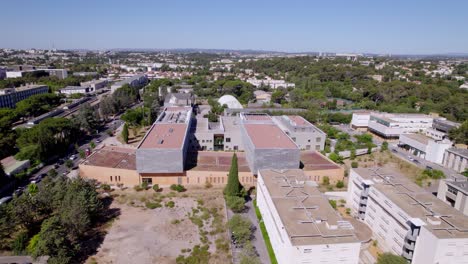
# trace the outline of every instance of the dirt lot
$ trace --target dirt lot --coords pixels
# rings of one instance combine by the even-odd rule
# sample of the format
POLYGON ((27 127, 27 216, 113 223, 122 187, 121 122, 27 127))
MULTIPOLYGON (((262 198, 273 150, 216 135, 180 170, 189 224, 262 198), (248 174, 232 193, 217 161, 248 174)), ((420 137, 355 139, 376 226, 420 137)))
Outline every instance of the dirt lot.
POLYGON ((195 245, 204 245, 208 246, 209 263, 226 263, 230 256, 229 248, 226 237, 224 202, 221 189, 213 188, 209 189, 192 187, 185 192, 179 193, 163 190, 157 193, 152 189, 138 192, 134 190, 117 190, 111 193, 114 198, 111 207, 121 209, 121 215, 108 230, 107 234, 96 255, 89 258, 87 263, 175 263, 178 255, 189 256, 195 245))

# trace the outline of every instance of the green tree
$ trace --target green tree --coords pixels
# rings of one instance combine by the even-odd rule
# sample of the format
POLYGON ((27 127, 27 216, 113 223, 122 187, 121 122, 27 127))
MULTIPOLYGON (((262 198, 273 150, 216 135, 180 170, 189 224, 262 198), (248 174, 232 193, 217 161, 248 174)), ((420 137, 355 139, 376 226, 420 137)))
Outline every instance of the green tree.
POLYGON ((65 162, 65 166, 70 169, 73 167, 73 161, 69 159, 68 158, 65 162))
POLYGON ((331 160, 336 163, 342 164, 343 162, 343 158, 338 154, 334 152, 329 155, 330 160, 331 160))
POLYGON ((80 109, 77 114, 73 120, 77 125, 79 127, 88 134, 91 134, 95 132, 95 131, 99 126, 98 116, 96 112, 91 106, 90 104, 84 104, 80 109))
POLYGON ((460 127, 453 129, 449 131, 449 136, 455 143, 464 144, 468 144, 468 120, 465 120, 460 127))
POLYGON ((390 253, 384 253, 380 255, 379 256, 377 260, 377 264, 407 264, 408 262, 407 260, 400 256, 395 255, 390 253))
POLYGON ((244 244, 251 239, 252 233, 252 224, 249 219, 246 218, 238 214, 235 214, 228 222, 228 226, 232 233, 235 240, 242 245, 244 244))
POLYGON ((381 148, 381 152, 387 151, 388 149, 388 142, 386 141, 385 140, 382 144, 381 148))
POLYGON ((261 264, 261 262, 258 256, 255 248, 250 241, 247 241, 243 247, 243 248, 240 255, 240 264, 261 264))
POLYGON ((128 143, 129 132, 127 123, 125 123, 122 130, 121 135, 125 143, 128 143))
POLYGON ((226 186, 224 190, 224 194, 227 196, 240 196, 241 194, 241 189, 242 187, 239 181, 238 174, 238 162, 236 153, 234 153, 232 158, 230 170, 228 176, 228 181, 226 186))

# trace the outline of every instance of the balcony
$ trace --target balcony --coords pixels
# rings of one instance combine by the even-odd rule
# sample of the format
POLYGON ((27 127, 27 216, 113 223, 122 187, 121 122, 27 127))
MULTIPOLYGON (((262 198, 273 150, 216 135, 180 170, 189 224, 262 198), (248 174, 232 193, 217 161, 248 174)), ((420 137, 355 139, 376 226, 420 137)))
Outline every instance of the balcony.
POLYGON ((415 243, 410 243, 406 242, 405 241, 404 246, 406 249, 414 251, 415 245, 415 243))
POLYGON ((359 211, 365 212, 366 210, 366 206, 360 206, 359 209, 359 211))
POLYGON ((413 253, 411 252, 408 253, 404 251, 403 252, 402 256, 408 260, 411 260, 413 255, 413 253))
POLYGON ((364 198, 361 197, 360 201, 359 202, 360 205, 367 205, 367 203, 368 199, 364 198))
POLYGON ((365 197, 368 197, 369 193, 369 189, 368 188, 366 189, 365 190, 361 192, 361 195, 365 197))
POLYGON ((408 232, 409 233, 407 233, 405 238, 410 241, 414 241, 412 242, 416 241, 417 235, 413 234, 410 229, 408 232))

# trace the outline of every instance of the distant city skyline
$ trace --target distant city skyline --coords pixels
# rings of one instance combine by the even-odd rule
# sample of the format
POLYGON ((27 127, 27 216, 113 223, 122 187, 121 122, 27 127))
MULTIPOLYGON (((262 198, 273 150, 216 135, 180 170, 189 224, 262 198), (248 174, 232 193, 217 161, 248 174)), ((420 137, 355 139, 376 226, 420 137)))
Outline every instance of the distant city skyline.
POLYGON ((288 52, 325 52, 393 54, 431 54, 468 53, 468 1, 455 0, 441 1, 429 0, 401 1, 372 1, 368 0, 348 1, 342 0, 320 1, 248 1, 242 0, 229 3, 222 1, 151 1, 147 0, 125 1, 121 0, 109 1, 51 1, 18 0, 2 3, 3 12, 0 21, 5 26, 0 36, 0 48, 77 49, 101 50, 106 49, 202 49, 257 50, 288 52))

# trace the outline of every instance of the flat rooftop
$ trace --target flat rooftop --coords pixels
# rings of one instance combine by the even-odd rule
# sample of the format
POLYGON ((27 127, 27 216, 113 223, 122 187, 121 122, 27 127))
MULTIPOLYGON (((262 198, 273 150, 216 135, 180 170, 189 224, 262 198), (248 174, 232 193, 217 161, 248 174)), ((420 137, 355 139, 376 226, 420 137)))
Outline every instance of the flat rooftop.
POLYGON ((167 123, 155 123, 143 139, 138 148, 165 149, 178 149, 182 148, 185 140, 186 132, 187 128, 187 124, 183 123, 182 124, 178 123, 171 124, 167 123))
POLYGON ((352 169, 363 178, 374 182, 373 187, 386 195, 389 199, 406 213, 409 217, 418 219, 424 223, 424 227, 438 238, 468 238, 468 217, 437 198, 414 183, 404 176, 387 167, 376 167, 372 168, 358 168, 352 169))
POLYGON ((416 141, 425 145, 429 144, 429 138, 427 136, 420 134, 403 134, 400 136, 404 136, 416 141))
POLYGON ((286 231, 293 246, 325 244, 352 243, 359 243, 353 227, 349 222, 342 219, 338 212, 333 209, 329 203, 329 200, 313 185, 311 181, 304 181, 306 178, 302 170, 296 169, 283 171, 273 170, 260 170, 259 175, 263 180, 286 231))
POLYGON ((291 121, 292 121, 292 125, 294 126, 309 127, 313 127, 313 125, 302 117, 297 115, 290 115, 286 117, 291 121))
POLYGON ((278 148, 287 149, 297 149, 297 145, 275 124, 244 124, 247 133, 255 147, 259 149, 274 149, 278 148))
POLYGON ((307 171, 319 170, 323 170, 340 169, 341 167, 335 163, 325 157, 319 153, 315 151, 302 151, 300 155, 300 159, 303 165, 303 169, 307 171))
POLYGON ((450 185, 459 190, 468 195, 468 181, 448 181, 448 180, 446 181, 447 185, 450 185))
POLYGON ((456 154, 464 157, 468 159, 468 149, 455 148, 451 148, 446 151, 452 152, 456 154))
POLYGON ((125 169, 130 170, 136 170, 136 158, 135 154, 137 149, 131 148, 116 147, 110 146, 106 146, 96 150, 81 163, 81 164, 85 165, 102 167, 113 168, 125 169))
MULTIPOLYGON (((195 154, 191 154, 187 156, 187 170, 202 171, 222 171, 229 172, 231 164, 233 153, 226 152, 206 151, 198 151, 196 155, 195 154)), ((245 157, 245 154, 241 152, 236 153, 238 160, 238 168, 239 172, 250 172, 248 164, 245 157)))

